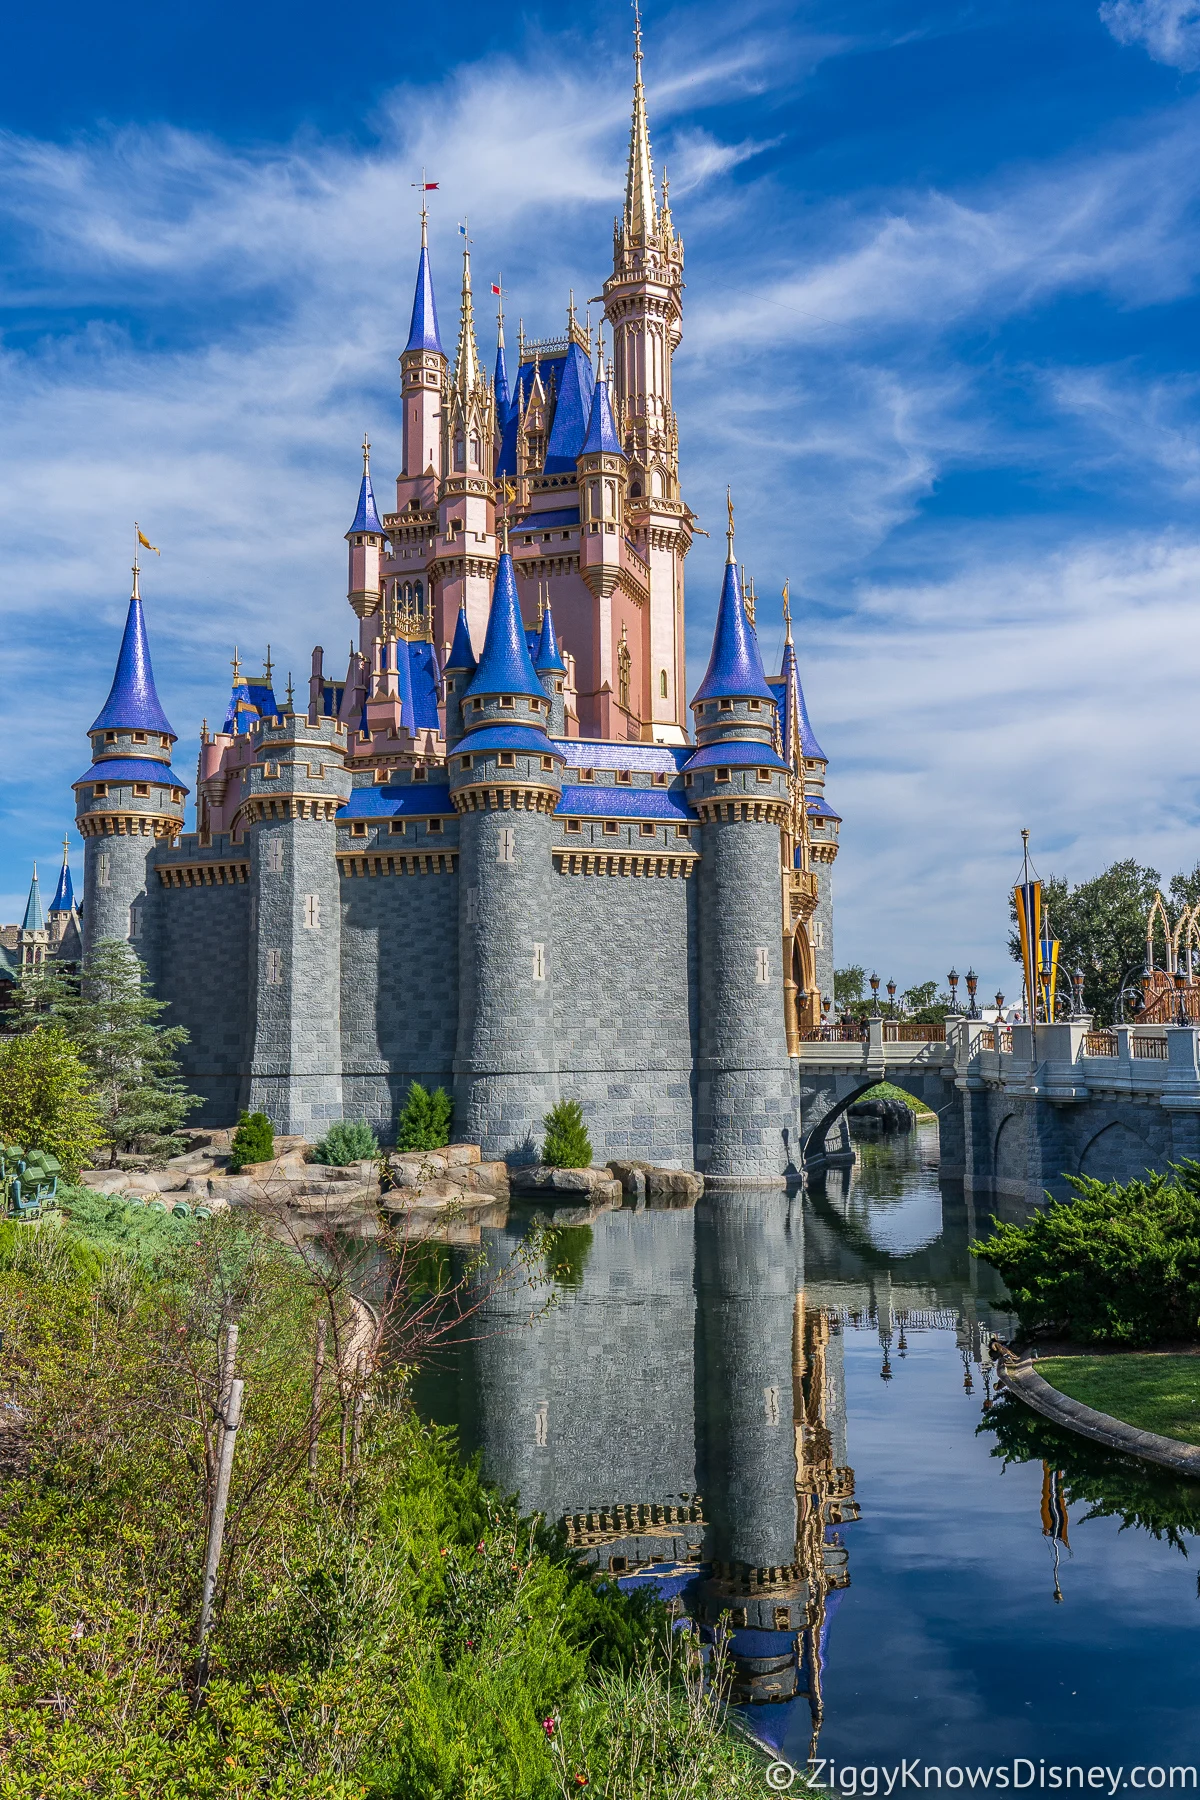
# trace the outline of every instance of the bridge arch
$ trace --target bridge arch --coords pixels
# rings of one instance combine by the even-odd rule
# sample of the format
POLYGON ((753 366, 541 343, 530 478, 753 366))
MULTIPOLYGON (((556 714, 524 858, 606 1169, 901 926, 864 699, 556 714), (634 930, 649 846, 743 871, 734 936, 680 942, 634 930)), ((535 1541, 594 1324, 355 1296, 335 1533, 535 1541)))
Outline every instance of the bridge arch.
POLYGON ((1078 1173, 1106 1182, 1131 1180, 1131 1169, 1147 1170, 1154 1162, 1155 1158, 1151 1145, 1124 1122, 1111 1121, 1095 1133, 1085 1145, 1079 1158, 1078 1173))
POLYGON ((938 1119, 940 1133, 943 1113, 952 1108, 957 1097, 953 1086, 943 1082, 940 1076, 889 1068, 884 1075, 876 1073, 845 1075, 836 1080, 834 1092, 829 1094, 825 1108, 802 1103, 802 1159, 805 1166, 824 1159, 828 1132, 857 1100, 885 1081, 905 1092, 932 1110, 938 1119))

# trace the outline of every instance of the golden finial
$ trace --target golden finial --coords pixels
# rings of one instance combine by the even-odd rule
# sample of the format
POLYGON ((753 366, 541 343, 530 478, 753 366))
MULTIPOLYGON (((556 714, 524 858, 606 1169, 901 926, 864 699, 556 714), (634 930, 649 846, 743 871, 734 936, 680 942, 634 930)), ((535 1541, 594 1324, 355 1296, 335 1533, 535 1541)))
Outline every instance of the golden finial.
POLYGON ((235 645, 231 666, 233 673, 233 683, 235 686, 239 684, 241 678, 240 673, 240 664, 237 646, 235 645))
POLYGON ((728 514, 727 543, 728 547, 727 556, 727 562, 731 564, 735 562, 734 549, 734 512, 731 495, 731 489, 727 486, 727 506, 728 514))
POLYGON ((639 0, 632 0, 633 8, 635 15, 635 38, 634 57, 639 79, 642 59, 642 36, 639 0))
POLYGON ((287 684, 287 708, 289 712, 294 712, 294 698, 292 674, 289 670, 287 684))
POLYGON ((782 592, 783 614, 785 625, 785 644, 792 645, 792 626, 790 606, 790 580, 786 578, 782 592))
POLYGON ((65 867, 68 862, 69 858, 69 837, 65 834, 63 840, 63 861, 65 867))
POLYGON ((364 433, 362 448, 364 467, 364 475, 369 473, 369 458, 371 446, 368 434, 364 433))

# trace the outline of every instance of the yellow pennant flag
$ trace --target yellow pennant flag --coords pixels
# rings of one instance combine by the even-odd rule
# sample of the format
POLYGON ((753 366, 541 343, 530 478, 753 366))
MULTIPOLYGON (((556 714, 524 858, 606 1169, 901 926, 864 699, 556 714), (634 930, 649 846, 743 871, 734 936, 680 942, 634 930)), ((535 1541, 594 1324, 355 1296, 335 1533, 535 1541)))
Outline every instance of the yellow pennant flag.
POLYGON ((146 549, 151 551, 157 555, 161 554, 160 550, 152 544, 135 521, 135 530, 139 544, 146 549))

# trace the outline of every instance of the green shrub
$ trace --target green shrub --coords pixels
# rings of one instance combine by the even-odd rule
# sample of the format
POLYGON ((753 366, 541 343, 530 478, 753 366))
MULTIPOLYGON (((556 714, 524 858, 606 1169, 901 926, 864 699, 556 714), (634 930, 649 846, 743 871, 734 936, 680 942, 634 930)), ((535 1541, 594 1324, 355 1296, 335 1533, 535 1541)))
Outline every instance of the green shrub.
POLYGON ((341 1121, 331 1126, 313 1150, 313 1161, 342 1168, 356 1161, 375 1158, 379 1153, 379 1146, 373 1131, 367 1122, 361 1121, 341 1121))
POLYGON ((245 1165, 269 1161, 275 1156, 273 1131, 269 1117, 260 1111, 251 1115, 244 1110, 240 1116, 238 1126, 232 1141, 230 1167, 231 1172, 236 1172, 245 1165))
POLYGON ((1170 1339, 1194 1339, 1200 1336, 1200 1163, 1186 1161, 1165 1174, 1155 1173, 1123 1185, 1105 1184, 1089 1177, 1071 1178, 1076 1200, 1053 1204, 1023 1225, 1000 1224, 992 1238, 971 1246, 973 1253, 999 1270, 1024 1330, 1049 1329, 1082 1343, 1150 1344, 1170 1339))
POLYGON ((397 1148, 403 1151, 438 1149, 449 1143, 453 1106, 451 1097, 442 1086, 430 1092, 418 1082, 412 1081, 397 1127, 397 1148))
POLYGON ((0 1138, 29 1152, 42 1151, 58 1159, 71 1180, 90 1162, 104 1139, 100 1108, 89 1090, 89 1074, 76 1047, 59 1026, 51 1022, 0 1045, 0 1138))
POLYGON ((583 1118, 580 1102, 572 1100, 558 1102, 543 1119, 545 1134, 542 1156, 543 1163, 552 1167, 575 1168, 591 1167, 593 1150, 583 1118))

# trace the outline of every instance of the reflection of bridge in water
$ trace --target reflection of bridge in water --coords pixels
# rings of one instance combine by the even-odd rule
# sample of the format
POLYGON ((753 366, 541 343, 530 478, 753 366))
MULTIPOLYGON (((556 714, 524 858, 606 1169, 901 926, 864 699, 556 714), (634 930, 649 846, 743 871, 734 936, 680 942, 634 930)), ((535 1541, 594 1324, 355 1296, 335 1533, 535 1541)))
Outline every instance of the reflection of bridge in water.
POLYGON ((648 1583, 697 1620, 704 1635, 727 1631, 737 1699, 752 1706, 755 1728, 779 1744, 800 1707, 815 1735, 823 1714, 821 1679, 831 1614, 850 1578, 851 1532, 859 1513, 847 1436, 842 1331, 846 1323, 874 1322, 884 1363, 909 1331, 953 1325, 977 1369, 991 1316, 984 1297, 961 1306, 966 1217, 930 1220, 933 1239, 897 1256, 874 1244, 855 1200, 856 1172, 846 1171, 808 1199, 773 1189, 711 1192, 692 1209, 600 1212, 555 1254, 571 1285, 560 1286, 539 1270, 531 1288, 519 1263, 523 1220, 484 1234, 491 1267, 515 1270, 485 1300, 479 1340, 462 1348, 434 1410, 459 1426, 466 1448, 481 1450, 486 1474, 523 1506, 564 1524, 568 1540, 584 1559, 626 1583, 648 1583))
POLYGON ((969 1199, 994 1201, 998 1210, 1016 1210, 1040 1203, 1048 1190, 1056 1199, 1070 1197, 1068 1176, 1091 1175, 1106 1181, 1126 1180, 1200 1154, 1200 1029, 1189 1026, 1118 1027, 1109 1032, 1078 1024, 999 1027, 960 1017, 946 1021, 945 1041, 900 1041, 889 1021, 871 1020, 866 1040, 803 1042, 797 1057, 804 1161, 810 1170, 837 1160, 846 1108, 873 1085, 886 1079, 923 1102, 937 1115, 943 1178, 961 1180, 969 1199))

